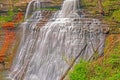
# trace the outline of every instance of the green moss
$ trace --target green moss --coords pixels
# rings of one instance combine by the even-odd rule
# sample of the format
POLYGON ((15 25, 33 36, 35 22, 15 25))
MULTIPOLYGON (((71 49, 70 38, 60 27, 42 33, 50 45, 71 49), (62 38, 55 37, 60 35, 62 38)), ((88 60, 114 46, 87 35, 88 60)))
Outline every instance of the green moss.
POLYGON ((75 66, 73 72, 72 70, 69 74, 70 76, 70 80, 87 80, 88 69, 87 71, 88 65, 87 67, 88 63, 84 61, 80 61, 80 63, 75 66))
POLYGON ((115 36, 113 37, 114 41, 112 44, 113 45, 110 45, 111 43, 111 37, 110 40, 106 40, 106 47, 109 49, 110 48, 109 52, 105 54, 107 54, 107 58, 106 56, 103 60, 104 61, 100 63, 99 61, 96 63, 93 62, 95 61, 90 62, 80 61, 81 62, 77 64, 70 73, 70 80, 120 80, 120 40, 117 39, 119 39, 118 36, 115 36), (112 48, 110 47, 112 46, 112 48))
POLYGON ((40 10, 46 10, 55 11, 60 9, 60 7, 48 7, 44 8, 37 9, 40 10))
POLYGON ((108 80, 119 80, 120 78, 120 73, 118 73, 114 75, 113 76, 108 78, 108 80))
POLYGON ((8 22, 13 20, 13 18, 16 13, 17 12, 14 12, 10 10, 4 15, 0 15, 0 27, 1 27, 3 23, 8 22))
POLYGON ((118 11, 114 11, 111 17, 112 19, 118 22, 120 22, 120 10, 116 10, 118 11))

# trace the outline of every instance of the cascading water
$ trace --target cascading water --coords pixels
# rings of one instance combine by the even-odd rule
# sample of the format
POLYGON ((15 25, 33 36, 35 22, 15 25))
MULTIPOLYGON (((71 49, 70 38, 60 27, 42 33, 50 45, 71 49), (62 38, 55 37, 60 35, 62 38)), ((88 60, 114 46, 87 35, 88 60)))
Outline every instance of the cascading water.
MULTIPOLYGON (((34 22, 30 20, 37 16, 35 16, 29 19, 25 23, 27 24, 23 27, 27 28, 24 31, 23 35, 24 35, 22 39, 21 46, 18 51, 18 53, 14 63, 12 69, 11 75, 10 75, 13 80, 63 80, 66 72, 71 66, 71 64, 77 60, 81 59, 88 60, 92 59, 94 57, 94 53, 98 52, 98 55, 102 55, 103 53, 104 46, 105 34, 104 34, 101 26, 101 22, 99 20, 90 18, 81 18, 79 14, 77 12, 79 5, 79 0, 65 0, 62 7, 54 21, 51 18, 51 21, 48 21, 46 25, 40 28, 39 32, 33 31, 33 30, 36 26, 39 20, 38 20, 34 22), (31 26, 32 30, 30 28, 30 31, 27 31, 29 26, 31 26)), ((41 17, 37 18, 34 19, 41 19, 41 17)))
POLYGON ((25 19, 26 20, 30 15, 31 13, 32 15, 32 11, 33 12, 41 7, 40 5, 40 1, 38 0, 31 0, 28 5, 26 10, 25 19), (30 7, 33 6, 32 8, 30 7))
POLYGON ((60 12, 59 11, 59 16, 58 17, 62 18, 66 18, 71 14, 76 13, 77 9, 78 11, 79 5, 79 0, 65 0, 63 6, 62 4, 62 8, 60 12))
POLYGON ((27 19, 29 14, 28 14, 30 11, 30 5, 34 2, 35 4, 37 4, 32 7, 36 7, 36 9, 39 8, 37 9, 41 8, 37 6, 37 7, 35 6, 38 5, 40 6, 40 2, 37 1, 39 0, 34 1, 36 0, 32 0, 28 5, 27 8, 25 18, 26 21, 22 23, 19 27, 21 27, 22 31, 23 31, 22 34, 23 35, 21 41, 19 48, 17 52, 17 54, 12 67, 12 72, 10 74, 9 78, 16 79, 16 80, 20 80, 23 75, 19 75, 23 70, 24 69, 25 69, 27 64, 29 63, 24 61, 27 61, 31 58, 32 54, 33 56, 32 51, 34 51, 36 41, 38 37, 38 32, 34 31, 33 31, 42 18, 42 14, 41 14, 42 12, 41 11, 37 11, 33 12, 33 15, 28 19, 27 19))
POLYGON ((17 56, 15 60, 14 61, 14 62, 11 75, 14 75, 13 79, 14 77, 16 80, 20 80, 18 79, 17 79, 19 77, 20 76, 21 78, 22 75, 19 75, 19 73, 20 72, 24 69, 28 63, 29 62, 23 62, 26 61, 30 58, 31 58, 32 54, 33 56, 32 52, 35 46, 35 42, 36 42, 38 36, 37 32, 33 31, 33 30, 36 26, 41 18, 40 14, 42 13, 38 11, 36 12, 35 12, 33 16, 25 22, 20 25, 23 29, 23 35, 20 45, 19 50, 17 52, 17 56), (38 14, 39 14, 39 16, 35 16, 38 14), (20 71, 18 72, 15 72, 17 71, 19 70, 20 71), (16 77, 17 76, 18 77, 17 78, 16 78, 16 77), (38 18, 39 18, 38 20, 37 18, 38 18))

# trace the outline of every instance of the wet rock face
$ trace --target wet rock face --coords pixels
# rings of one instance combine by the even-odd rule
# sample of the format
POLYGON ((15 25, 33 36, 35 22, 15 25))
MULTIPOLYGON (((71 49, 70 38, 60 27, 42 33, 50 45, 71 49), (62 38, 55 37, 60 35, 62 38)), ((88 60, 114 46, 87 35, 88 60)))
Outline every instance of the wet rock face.
POLYGON ((38 11, 34 13, 33 14, 30 19, 29 19, 25 22, 24 27, 23 35, 20 48, 19 47, 18 53, 15 60, 16 60, 13 66, 13 71, 12 69, 11 77, 16 80, 60 80, 63 75, 67 71, 73 66, 72 64, 76 63, 78 59, 83 59, 88 61, 98 57, 103 54, 105 36, 101 22, 97 19, 88 18, 82 17, 77 12, 77 5, 76 1, 80 1, 78 0, 65 0, 62 10, 60 10, 56 16, 49 20, 41 27, 41 25, 36 25, 40 23, 39 21, 43 21, 44 20, 41 15, 41 11, 38 11), (68 12, 65 12, 71 3, 72 5, 68 12), (39 30, 32 30, 38 28, 40 26, 39 30), (33 19, 37 21, 32 21, 33 19), (31 29, 28 31, 29 27, 31 29), (66 5, 67 3, 67 7, 65 7, 66 5), (38 14, 37 15, 37 16, 34 15, 38 14))
MULTIPOLYGON (((17 80, 21 80, 21 78, 24 75, 24 80, 59 80, 70 66, 72 61, 79 55, 79 56, 77 59, 92 60, 93 58, 103 54, 104 45, 105 35, 101 26, 101 22, 99 20, 90 18, 66 18, 59 18, 54 21, 50 21, 44 26, 40 28, 39 32, 30 32, 30 34, 27 34, 25 42, 21 45, 22 51, 21 57, 19 61, 20 61, 21 67, 20 73, 16 73, 20 70, 15 71, 15 76, 17 80), (26 74, 23 74, 23 72, 24 70, 26 74), (31 56, 32 54, 32 58, 30 58, 31 56), (97 55, 95 54, 96 52, 97 54, 97 55)), ((20 66, 19 63, 18 66, 20 66)))

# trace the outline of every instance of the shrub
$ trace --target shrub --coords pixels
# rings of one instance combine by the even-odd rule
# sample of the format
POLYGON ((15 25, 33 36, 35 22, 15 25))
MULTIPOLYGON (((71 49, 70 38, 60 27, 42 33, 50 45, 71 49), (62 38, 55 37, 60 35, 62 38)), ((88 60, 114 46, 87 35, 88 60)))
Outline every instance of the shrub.
POLYGON ((118 22, 120 22, 120 10, 116 10, 118 11, 114 11, 112 15, 112 19, 113 19, 118 22))
POLYGON ((108 78, 108 80, 119 80, 120 78, 120 73, 118 73, 114 75, 113 76, 108 78))
POLYGON ((71 80, 87 80, 87 75, 88 71, 87 67, 88 69, 88 63, 84 61, 81 60, 80 63, 75 66, 73 70, 69 73, 70 79, 71 80))

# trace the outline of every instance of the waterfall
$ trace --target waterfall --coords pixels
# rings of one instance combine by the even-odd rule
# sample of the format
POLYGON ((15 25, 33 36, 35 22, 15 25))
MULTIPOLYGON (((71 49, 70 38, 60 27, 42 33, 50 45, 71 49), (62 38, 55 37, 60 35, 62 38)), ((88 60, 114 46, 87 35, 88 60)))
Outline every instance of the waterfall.
POLYGON ((42 20, 41 15, 40 17, 41 11, 37 11, 36 13, 33 13, 32 17, 25 22, 23 23, 24 27, 23 36, 21 42, 20 47, 16 56, 13 66, 11 70, 10 77, 14 80, 62 80, 65 78, 62 78, 73 62, 74 60, 76 64, 79 59, 90 60, 93 58, 95 53, 98 52, 98 56, 103 54, 104 45, 105 35, 102 28, 101 23, 98 19, 86 18, 81 18, 79 14, 78 15, 79 0, 65 0, 63 3, 62 7, 58 14, 56 16, 58 17, 53 20, 52 19, 48 21, 45 25, 41 27, 39 31, 34 30, 39 22, 39 21, 42 20))
POLYGON ((65 0, 63 3, 62 8, 59 14, 59 17, 64 18, 65 18, 69 15, 76 12, 78 10, 79 6, 79 0, 65 0))
POLYGON ((40 8, 41 6, 40 5, 40 1, 38 0, 31 0, 28 5, 26 10, 25 19, 25 20, 30 16, 30 12, 32 15, 32 12, 36 11, 35 10, 40 8), (30 7, 33 6, 32 8, 30 7))

